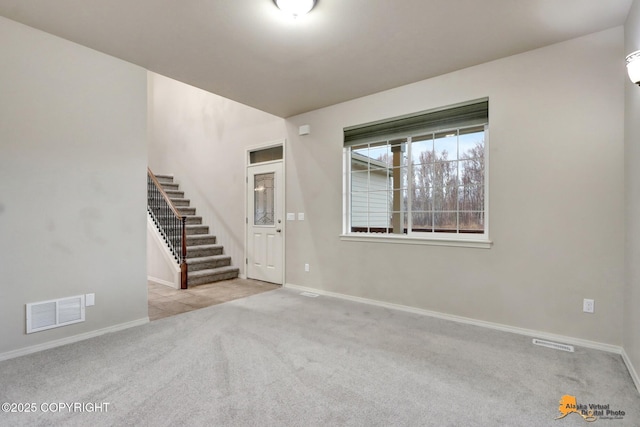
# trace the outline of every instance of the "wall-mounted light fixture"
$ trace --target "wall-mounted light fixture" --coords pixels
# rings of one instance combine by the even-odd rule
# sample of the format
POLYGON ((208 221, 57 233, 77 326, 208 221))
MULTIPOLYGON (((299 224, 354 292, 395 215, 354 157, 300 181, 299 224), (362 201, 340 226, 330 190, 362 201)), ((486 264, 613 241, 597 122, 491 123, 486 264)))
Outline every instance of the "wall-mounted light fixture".
POLYGON ((626 64, 629 77, 634 84, 640 85, 640 50, 638 50, 626 56, 626 64))
POLYGON ((274 0, 275 3, 283 12, 293 16, 294 17, 300 16, 305 14, 312 10, 315 5, 316 0, 274 0))

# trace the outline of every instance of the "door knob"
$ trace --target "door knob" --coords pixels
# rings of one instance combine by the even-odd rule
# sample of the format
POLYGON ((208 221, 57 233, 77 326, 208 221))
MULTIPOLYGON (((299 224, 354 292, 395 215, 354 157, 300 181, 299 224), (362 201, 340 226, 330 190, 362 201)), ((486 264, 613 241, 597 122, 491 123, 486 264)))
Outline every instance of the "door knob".
POLYGON ((276 229, 276 232, 280 233, 281 231, 281 229, 276 229))

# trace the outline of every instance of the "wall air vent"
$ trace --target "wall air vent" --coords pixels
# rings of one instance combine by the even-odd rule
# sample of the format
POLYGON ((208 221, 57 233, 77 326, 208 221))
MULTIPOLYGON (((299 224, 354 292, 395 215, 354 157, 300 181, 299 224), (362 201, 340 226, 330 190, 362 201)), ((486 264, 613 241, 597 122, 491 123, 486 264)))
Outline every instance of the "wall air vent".
POLYGON ((574 348, 573 346, 554 342, 537 339, 533 339, 533 344, 540 346, 570 352, 574 352, 574 348))
POLYGON ((85 295, 84 295, 26 304, 26 333, 31 333, 85 321, 85 295))

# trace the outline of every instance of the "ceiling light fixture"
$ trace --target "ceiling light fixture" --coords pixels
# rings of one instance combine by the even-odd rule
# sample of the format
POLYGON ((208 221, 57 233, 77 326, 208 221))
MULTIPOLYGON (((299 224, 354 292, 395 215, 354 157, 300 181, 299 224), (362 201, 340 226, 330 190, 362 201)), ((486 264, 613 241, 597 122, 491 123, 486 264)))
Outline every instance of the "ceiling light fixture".
POLYGON ((297 17, 305 14, 312 10, 315 5, 316 0, 274 0, 275 3, 283 12, 293 16, 293 17, 297 17))
POLYGON ((634 84, 640 85, 640 50, 638 50, 626 56, 626 64, 629 77, 634 84))

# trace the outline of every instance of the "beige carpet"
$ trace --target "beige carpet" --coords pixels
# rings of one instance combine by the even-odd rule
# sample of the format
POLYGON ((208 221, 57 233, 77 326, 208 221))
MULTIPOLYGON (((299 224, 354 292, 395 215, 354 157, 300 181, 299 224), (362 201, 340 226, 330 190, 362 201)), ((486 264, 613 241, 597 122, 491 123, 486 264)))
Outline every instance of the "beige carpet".
POLYGON ((581 348, 572 353, 533 346, 530 338, 327 297, 307 298, 289 289, 281 289, 159 320, 139 327, 0 363, 0 402, 33 403, 36 410, 31 413, 0 413, 0 425, 143 426, 209 425, 221 426, 588 426, 579 414, 571 413, 557 421, 559 401, 563 395, 574 396, 578 404, 600 404, 626 413, 621 420, 598 419, 592 426, 640 426, 640 398, 619 355, 581 348), (108 403, 107 411, 86 412, 86 403, 108 403), (56 402, 84 404, 84 412, 65 409, 56 402))

